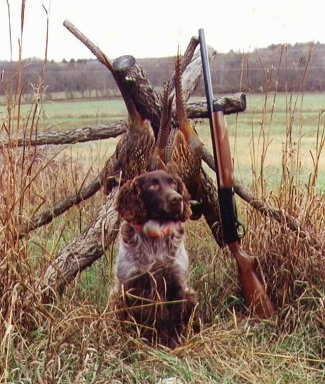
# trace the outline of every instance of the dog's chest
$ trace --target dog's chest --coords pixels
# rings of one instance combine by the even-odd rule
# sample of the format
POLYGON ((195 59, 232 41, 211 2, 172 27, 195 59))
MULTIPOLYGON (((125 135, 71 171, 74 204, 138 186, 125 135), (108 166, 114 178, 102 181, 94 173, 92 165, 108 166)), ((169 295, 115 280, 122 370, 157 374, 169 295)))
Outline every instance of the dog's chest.
POLYGON ((151 238, 142 236, 138 239, 138 243, 135 250, 132 251, 135 258, 136 258, 136 252, 140 261, 151 262, 157 261, 161 262, 170 260, 171 261, 175 258, 180 249, 181 243, 182 243, 178 238, 177 240, 173 234, 159 238, 151 238))
POLYGON ((160 236, 149 236, 142 231, 138 231, 128 225, 122 227, 121 234, 121 251, 128 254, 128 258, 132 258, 133 261, 138 264, 139 267, 152 264, 156 262, 171 262, 180 256, 181 253, 185 252, 184 243, 184 230, 181 224, 173 227, 171 231, 160 236))

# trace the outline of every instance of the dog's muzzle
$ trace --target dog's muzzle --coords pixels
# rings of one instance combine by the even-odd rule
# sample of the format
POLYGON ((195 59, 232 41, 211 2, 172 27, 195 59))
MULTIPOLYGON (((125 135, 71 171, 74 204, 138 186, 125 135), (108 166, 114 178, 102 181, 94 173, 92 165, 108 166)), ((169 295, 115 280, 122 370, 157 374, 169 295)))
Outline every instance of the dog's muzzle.
POLYGON ((172 216, 177 216, 182 215, 184 207, 183 199, 181 195, 176 192, 175 193, 171 193, 166 200, 165 212, 171 215, 172 216))

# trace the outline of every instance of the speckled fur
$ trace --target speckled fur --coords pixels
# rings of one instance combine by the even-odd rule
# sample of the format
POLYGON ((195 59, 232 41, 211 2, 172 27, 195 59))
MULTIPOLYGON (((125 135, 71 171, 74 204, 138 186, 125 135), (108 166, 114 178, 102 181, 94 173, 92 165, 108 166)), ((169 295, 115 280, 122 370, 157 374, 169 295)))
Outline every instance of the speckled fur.
POLYGON ((121 319, 134 322, 140 334, 150 340, 173 348, 179 344, 186 331, 188 323, 194 311, 197 301, 195 292, 187 286, 189 261, 184 242, 185 234, 184 223, 189 217, 190 213, 189 198, 186 188, 180 180, 174 177, 177 187, 170 189, 166 181, 170 175, 163 171, 153 171, 140 176, 121 188, 117 200, 116 207, 123 219, 120 229, 120 244, 116 264, 117 289, 121 299, 119 303, 121 319), (163 218, 166 212, 162 213, 162 218, 155 212, 147 212, 144 207, 151 207, 150 201, 140 201, 145 194, 143 190, 148 183, 148 178, 154 178, 155 182, 160 183, 158 198, 170 199, 173 195, 182 196, 170 207, 170 203, 152 204, 154 211, 158 205, 164 206, 168 213, 167 218, 163 218), (134 217, 132 213, 125 211, 125 201, 131 207, 142 207, 140 217, 134 217), (148 235, 146 229, 147 227, 163 234, 153 237, 148 235), (134 200, 130 201, 132 195, 134 200))

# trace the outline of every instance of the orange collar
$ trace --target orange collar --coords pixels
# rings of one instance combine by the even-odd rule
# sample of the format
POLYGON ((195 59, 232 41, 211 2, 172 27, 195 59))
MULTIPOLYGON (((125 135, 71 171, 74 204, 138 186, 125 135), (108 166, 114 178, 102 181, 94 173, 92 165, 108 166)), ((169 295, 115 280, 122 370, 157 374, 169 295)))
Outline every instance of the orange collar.
POLYGON ((150 224, 150 222, 148 222, 144 224, 132 224, 132 225, 137 232, 146 235, 147 237, 156 238, 161 238, 172 233, 173 232, 173 228, 175 225, 175 223, 171 223, 167 225, 162 226, 157 224, 150 224))

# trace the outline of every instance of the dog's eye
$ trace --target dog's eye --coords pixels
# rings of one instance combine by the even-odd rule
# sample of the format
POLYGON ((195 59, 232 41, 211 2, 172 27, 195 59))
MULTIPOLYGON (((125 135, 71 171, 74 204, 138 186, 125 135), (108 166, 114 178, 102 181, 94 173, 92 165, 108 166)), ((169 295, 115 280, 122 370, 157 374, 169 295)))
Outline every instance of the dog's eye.
POLYGON ((151 190, 158 190, 160 187, 159 183, 157 181, 153 180, 148 186, 148 189, 151 190))
POLYGON ((171 188, 174 188, 172 189, 177 190, 177 184, 173 179, 170 183, 171 188))
POLYGON ((168 181, 169 186, 173 189, 177 190, 177 182, 172 178, 171 177, 168 181))

